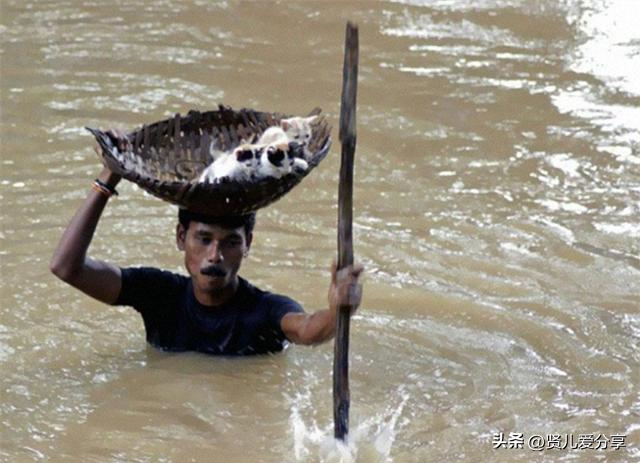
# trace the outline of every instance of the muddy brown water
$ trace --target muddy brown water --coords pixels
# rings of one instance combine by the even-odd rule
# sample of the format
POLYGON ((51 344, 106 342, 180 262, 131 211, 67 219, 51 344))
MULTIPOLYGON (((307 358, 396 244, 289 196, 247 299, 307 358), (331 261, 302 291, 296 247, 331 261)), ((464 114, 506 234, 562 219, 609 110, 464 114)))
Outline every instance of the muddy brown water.
MULTIPOLYGON (((2 380, 0 457, 4 461, 273 462, 636 461, 640 460, 640 114, 639 43, 633 1, 465 0, 351 2, 4 1, 1 7, 1 278, 0 353, 2 380), (85 196, 100 166, 84 126, 134 128, 194 108, 209 110, 219 103, 301 115, 320 105, 337 127, 345 20, 359 23, 361 49, 355 189, 355 253, 367 268, 364 303, 352 326, 350 444, 342 449, 332 440, 331 343, 315 348, 293 346, 281 355, 233 360, 193 354, 168 354, 146 347, 141 319, 133 310, 100 305, 57 281, 48 273, 48 260, 68 220, 85 196), (529 450, 530 438, 570 434, 586 448, 622 435, 626 447, 529 450), (501 431, 510 446, 523 434, 524 449, 494 448, 501 431)), ((327 160, 287 196, 260 213, 252 252, 240 273, 259 286, 295 297, 310 311, 325 307, 329 263, 335 254, 339 148, 337 140, 327 160)), ((174 246, 175 209, 123 181, 120 197, 109 202, 89 253, 121 265, 153 265, 181 272, 183 259, 174 246)))

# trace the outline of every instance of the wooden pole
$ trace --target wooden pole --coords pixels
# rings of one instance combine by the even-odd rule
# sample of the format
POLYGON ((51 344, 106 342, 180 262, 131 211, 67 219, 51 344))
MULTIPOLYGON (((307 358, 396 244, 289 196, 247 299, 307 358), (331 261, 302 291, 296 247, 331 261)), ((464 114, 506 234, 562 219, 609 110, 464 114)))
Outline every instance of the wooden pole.
MULTIPOLYGON (((353 171, 356 140, 356 104, 358 61, 358 30, 356 25, 348 21, 346 31, 340 122, 341 160, 339 192, 338 241, 338 270, 353 264, 352 216, 353 184, 353 171)), ((349 335, 351 306, 340 306, 336 322, 336 332, 334 350, 333 393, 334 401, 334 434, 336 439, 345 440, 348 433, 349 400, 348 366, 349 335)))

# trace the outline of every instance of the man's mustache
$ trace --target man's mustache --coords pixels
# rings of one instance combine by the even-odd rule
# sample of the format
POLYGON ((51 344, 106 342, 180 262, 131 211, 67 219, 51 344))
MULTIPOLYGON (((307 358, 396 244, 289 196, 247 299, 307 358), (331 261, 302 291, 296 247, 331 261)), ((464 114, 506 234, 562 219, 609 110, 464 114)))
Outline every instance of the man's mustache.
POLYGON ((212 265, 203 268, 200 270, 201 274, 209 276, 223 277, 226 276, 227 272, 222 268, 216 265, 212 265))

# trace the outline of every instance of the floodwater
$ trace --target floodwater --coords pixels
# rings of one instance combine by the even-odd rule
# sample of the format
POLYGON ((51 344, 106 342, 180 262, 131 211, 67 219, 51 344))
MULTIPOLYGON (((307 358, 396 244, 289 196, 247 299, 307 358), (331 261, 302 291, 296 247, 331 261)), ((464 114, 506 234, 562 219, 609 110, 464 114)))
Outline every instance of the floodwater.
MULTIPOLYGON (((1 246, 2 262, 0 331, 1 393, 1 460, 9 462, 49 461, 108 462, 323 462, 640 461, 640 37, 635 0, 427 0, 338 2, 82 1, 1 1, 1 246), (361 48, 354 220, 356 258, 367 266, 363 306, 353 321, 351 349, 351 431, 348 447, 337 446, 332 437, 332 342, 316 348, 293 346, 281 355, 238 359, 164 353, 145 346, 142 321, 132 309, 106 307, 65 286, 49 273, 48 262, 63 229, 87 193, 100 165, 84 126, 134 128, 193 108, 213 110, 218 103, 300 115, 320 105, 334 125, 334 146, 328 158, 291 193, 259 214, 255 245, 241 273, 258 286, 291 295, 310 311, 324 307, 330 262, 335 254, 339 152, 337 133, 345 25, 348 18, 359 24, 361 48), (533 450, 536 434, 544 440, 540 451, 533 450)), ((173 245, 176 209, 123 181, 118 198, 109 202, 89 253, 120 265, 150 265, 181 271, 182 257, 173 245)))

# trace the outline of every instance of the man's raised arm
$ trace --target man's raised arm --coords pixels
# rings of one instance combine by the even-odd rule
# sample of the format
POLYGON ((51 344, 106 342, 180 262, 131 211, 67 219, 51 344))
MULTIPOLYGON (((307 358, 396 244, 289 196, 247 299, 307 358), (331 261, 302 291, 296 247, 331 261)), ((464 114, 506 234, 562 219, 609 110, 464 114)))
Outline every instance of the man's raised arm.
POLYGON ((117 300, 121 289, 121 273, 119 267, 109 263, 89 258, 86 254, 92 239, 103 210, 111 194, 121 178, 105 167, 98 177, 98 181, 74 216, 64 233, 53 255, 50 265, 51 272, 62 280, 94 298, 103 302, 111 304, 117 300))

